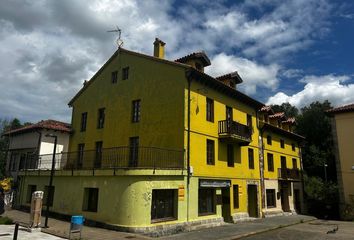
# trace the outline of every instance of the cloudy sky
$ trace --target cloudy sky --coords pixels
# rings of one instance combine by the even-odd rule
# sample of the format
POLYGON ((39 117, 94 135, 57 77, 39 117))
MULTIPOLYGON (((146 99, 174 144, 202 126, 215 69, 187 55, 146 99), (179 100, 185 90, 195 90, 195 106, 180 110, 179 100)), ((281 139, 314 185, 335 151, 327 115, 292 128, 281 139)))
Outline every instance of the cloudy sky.
POLYGON ((280 104, 287 101, 299 108, 316 100, 322 101, 328 99, 336 106, 354 101, 354 1, 314 0, 288 0, 203 1, 199 0, 179 1, 91 0, 47 0, 5 0, 1 2, 0 15, 0 118, 11 118, 16 117, 23 121, 38 121, 42 119, 55 119, 70 122, 71 109, 66 105, 80 88, 85 79, 90 79, 103 63, 116 51, 115 34, 105 32, 118 26, 121 28, 125 48, 152 55, 153 40, 156 36, 166 42, 166 57, 173 60, 194 51, 205 50, 213 64, 205 70, 212 76, 216 76, 237 70, 244 81, 238 88, 260 101, 270 104, 280 104))

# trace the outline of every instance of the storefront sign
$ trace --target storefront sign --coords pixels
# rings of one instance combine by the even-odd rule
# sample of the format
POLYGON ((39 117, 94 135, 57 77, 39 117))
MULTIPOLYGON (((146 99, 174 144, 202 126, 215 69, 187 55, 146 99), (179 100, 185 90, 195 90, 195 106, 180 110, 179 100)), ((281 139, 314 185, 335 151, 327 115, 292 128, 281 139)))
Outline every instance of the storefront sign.
POLYGON ((230 187, 231 185, 231 181, 229 180, 210 180, 202 179, 198 181, 200 182, 199 183, 200 187, 204 187, 217 188, 221 188, 230 187))
POLYGON ((184 185, 180 185, 178 188, 178 200, 180 201, 184 201, 185 191, 184 185))

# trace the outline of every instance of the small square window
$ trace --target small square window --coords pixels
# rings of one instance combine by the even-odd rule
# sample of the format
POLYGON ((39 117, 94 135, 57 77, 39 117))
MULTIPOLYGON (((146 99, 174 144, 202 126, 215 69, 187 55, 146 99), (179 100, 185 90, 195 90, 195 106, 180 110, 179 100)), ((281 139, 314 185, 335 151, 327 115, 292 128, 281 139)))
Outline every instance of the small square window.
POLYGON ((122 69, 122 80, 125 80, 129 78, 129 67, 126 67, 122 69))
POLYGON ((272 138, 269 134, 267 137, 267 143, 268 145, 272 145, 272 138))
POLYGON ((99 189, 97 188, 84 188, 84 192, 83 207, 83 211, 93 212, 97 212, 98 205, 99 189))
POLYGON ((111 74, 111 82, 114 84, 116 84, 118 80, 118 71, 113 71, 111 74))
POLYGON ((164 221, 175 220, 177 215, 177 190, 171 189, 161 189, 157 190, 152 190, 152 197, 151 214, 151 218, 152 222, 160 221, 164 221))
POLYGON ((285 148, 285 143, 283 139, 282 140, 281 138, 280 143, 281 148, 285 148))

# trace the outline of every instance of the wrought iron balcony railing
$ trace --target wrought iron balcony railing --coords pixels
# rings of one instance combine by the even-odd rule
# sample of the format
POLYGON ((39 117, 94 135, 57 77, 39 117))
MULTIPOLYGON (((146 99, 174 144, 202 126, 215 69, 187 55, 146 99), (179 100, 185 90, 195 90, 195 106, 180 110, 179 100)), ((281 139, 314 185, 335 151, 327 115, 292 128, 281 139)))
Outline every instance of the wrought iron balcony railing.
MULTIPOLYGON (((55 154, 55 170, 78 170, 101 169, 183 169, 185 165, 184 162, 184 150, 173 150, 154 147, 133 147, 125 146, 123 147, 107 148, 100 151, 90 150, 78 152, 66 152, 55 154)), ((51 169, 53 154, 47 154, 45 155, 29 156, 21 170, 36 169, 46 170, 51 169)))
POLYGON ((223 120, 218 122, 218 133, 220 138, 228 138, 237 142, 245 144, 249 144, 251 142, 251 138, 252 132, 250 127, 246 125, 241 124, 237 122, 229 120, 223 120))
POLYGON ((300 180, 300 170, 298 169, 281 168, 280 168, 278 170, 278 177, 279 179, 288 180, 300 180))

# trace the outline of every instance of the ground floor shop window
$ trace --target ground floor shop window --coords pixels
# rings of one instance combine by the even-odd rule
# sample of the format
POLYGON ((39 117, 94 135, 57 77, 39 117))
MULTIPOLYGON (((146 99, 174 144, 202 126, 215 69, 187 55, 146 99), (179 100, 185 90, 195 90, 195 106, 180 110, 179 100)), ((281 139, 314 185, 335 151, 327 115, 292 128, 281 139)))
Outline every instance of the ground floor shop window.
POLYGON ((202 215, 215 214, 215 208, 216 210, 215 201, 215 189, 201 188, 200 188, 198 193, 198 209, 199 215, 202 215))
POLYGON ((276 200, 275 189, 266 189, 266 194, 267 206, 268 208, 272 208, 276 207, 276 200))
POLYGON ((152 196, 151 215, 151 219, 153 222, 156 221, 162 221, 173 220, 177 218, 177 190, 173 189, 161 189, 157 190, 152 190, 152 196))
POLYGON ((98 188, 85 188, 84 191, 83 209, 83 211, 96 212, 97 212, 98 200, 98 195, 99 191, 98 188))

